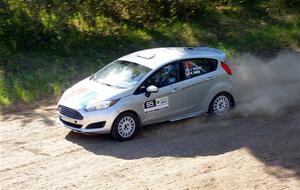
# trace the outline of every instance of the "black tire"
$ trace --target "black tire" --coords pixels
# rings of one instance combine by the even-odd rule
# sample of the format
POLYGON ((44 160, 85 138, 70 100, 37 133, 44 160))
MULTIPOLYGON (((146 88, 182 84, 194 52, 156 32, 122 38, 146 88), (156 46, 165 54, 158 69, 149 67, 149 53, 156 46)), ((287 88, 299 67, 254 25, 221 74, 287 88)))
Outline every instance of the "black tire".
POLYGON ((231 97, 228 93, 219 93, 213 98, 209 106, 209 108, 208 112, 210 116, 217 117, 222 117, 233 107, 234 103, 231 97))
POLYGON ((125 141, 132 140, 138 133, 140 129, 140 124, 138 119, 136 115, 132 113, 128 112, 126 112, 121 114, 115 119, 115 120, 113 124, 111 132, 111 136, 115 139, 119 141, 125 141), (132 124, 135 126, 133 130, 132 128, 132 124))

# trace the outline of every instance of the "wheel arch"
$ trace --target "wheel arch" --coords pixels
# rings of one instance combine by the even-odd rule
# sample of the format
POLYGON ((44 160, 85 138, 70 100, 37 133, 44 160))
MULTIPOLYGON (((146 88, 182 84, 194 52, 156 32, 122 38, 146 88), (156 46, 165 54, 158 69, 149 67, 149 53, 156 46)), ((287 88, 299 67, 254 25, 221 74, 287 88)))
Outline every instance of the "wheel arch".
POLYGON ((118 117, 122 114, 126 113, 130 113, 134 115, 135 115, 138 120, 139 124, 140 127, 141 123, 141 119, 139 115, 136 111, 132 110, 125 110, 121 112, 120 112, 116 118, 118 117))
POLYGON ((230 98, 232 105, 233 108, 235 105, 235 100, 233 96, 230 92, 226 91, 222 91, 217 93, 213 96, 212 97, 209 101, 208 107, 207 110, 209 113, 210 106, 212 102, 214 99, 215 98, 219 95, 221 94, 225 94, 228 95, 229 99, 230 98))

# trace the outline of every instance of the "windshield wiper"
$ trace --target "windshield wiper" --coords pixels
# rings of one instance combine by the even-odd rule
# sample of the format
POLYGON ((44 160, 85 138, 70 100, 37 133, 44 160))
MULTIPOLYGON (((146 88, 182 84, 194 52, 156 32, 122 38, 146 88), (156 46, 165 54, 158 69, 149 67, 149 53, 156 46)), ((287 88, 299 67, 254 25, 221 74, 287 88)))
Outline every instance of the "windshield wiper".
POLYGON ((120 86, 114 85, 100 81, 96 81, 106 86, 111 87, 119 88, 123 89, 125 88, 120 86))

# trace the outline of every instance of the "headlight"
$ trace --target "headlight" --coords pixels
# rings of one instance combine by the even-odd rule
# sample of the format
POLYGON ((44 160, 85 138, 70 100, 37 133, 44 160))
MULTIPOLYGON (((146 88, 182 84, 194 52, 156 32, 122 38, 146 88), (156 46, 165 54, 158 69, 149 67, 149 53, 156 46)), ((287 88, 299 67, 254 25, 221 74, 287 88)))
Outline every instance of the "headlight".
POLYGON ((84 109, 86 109, 84 110, 88 112, 92 111, 105 109, 115 104, 118 100, 113 100, 109 101, 104 101, 90 104, 86 105, 84 109))

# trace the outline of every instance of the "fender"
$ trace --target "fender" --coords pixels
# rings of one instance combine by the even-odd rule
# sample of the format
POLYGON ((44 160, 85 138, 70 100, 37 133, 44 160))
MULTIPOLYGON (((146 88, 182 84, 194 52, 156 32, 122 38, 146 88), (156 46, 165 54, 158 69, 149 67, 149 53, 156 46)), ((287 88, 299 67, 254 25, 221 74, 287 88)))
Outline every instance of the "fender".
POLYGON ((218 94, 222 92, 226 92, 230 94, 233 98, 235 101, 235 96, 236 92, 235 91, 234 84, 232 83, 224 82, 224 79, 220 79, 222 80, 218 80, 218 82, 213 86, 215 87, 211 88, 208 94, 204 108, 204 110, 208 111, 209 110, 209 106, 214 97, 218 94))

